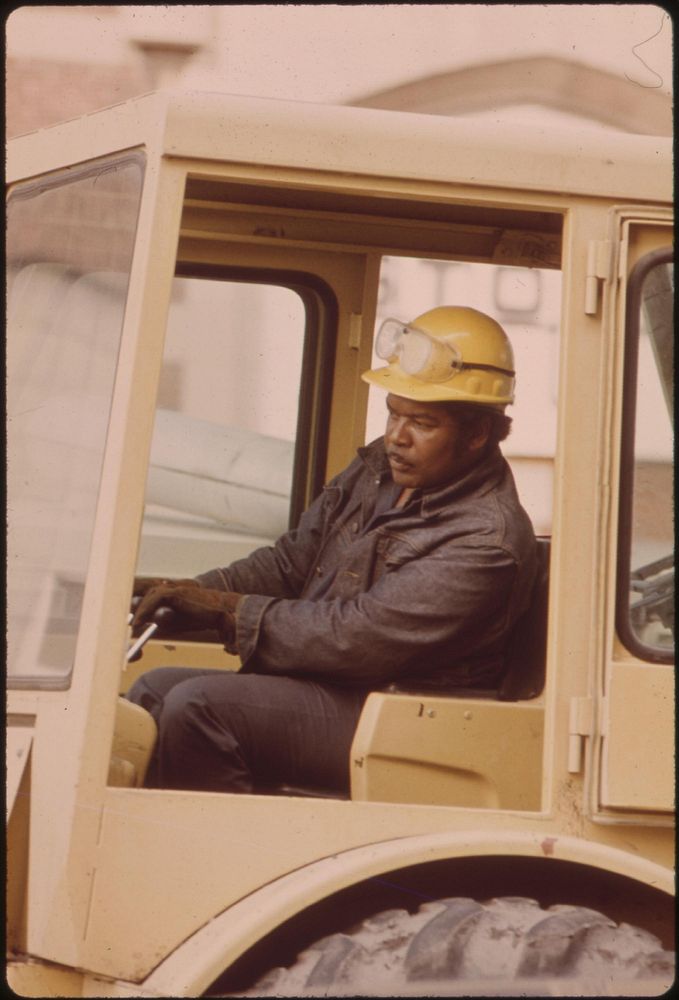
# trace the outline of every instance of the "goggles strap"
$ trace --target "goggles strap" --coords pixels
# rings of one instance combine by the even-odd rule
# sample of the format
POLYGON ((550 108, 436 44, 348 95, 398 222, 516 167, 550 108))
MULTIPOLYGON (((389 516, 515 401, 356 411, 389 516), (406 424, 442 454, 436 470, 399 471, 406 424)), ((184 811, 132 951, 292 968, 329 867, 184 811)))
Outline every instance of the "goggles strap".
POLYGON ((492 371, 500 373, 510 377, 515 377, 515 372, 492 365, 480 363, 461 362, 456 367, 461 370, 466 369, 476 369, 486 371, 492 371))

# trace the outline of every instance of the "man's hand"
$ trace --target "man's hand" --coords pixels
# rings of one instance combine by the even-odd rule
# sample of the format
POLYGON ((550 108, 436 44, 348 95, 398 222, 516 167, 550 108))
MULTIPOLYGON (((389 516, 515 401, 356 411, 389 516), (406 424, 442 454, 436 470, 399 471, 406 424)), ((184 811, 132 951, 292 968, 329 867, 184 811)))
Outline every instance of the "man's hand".
POLYGON ((171 624, 172 631, 185 631, 208 630, 217 631, 225 646, 232 648, 235 642, 236 624, 235 612, 242 595, 234 593, 203 588, 197 581, 166 581, 162 580, 145 590, 133 618, 132 625, 133 633, 137 634, 145 624, 149 623, 158 609, 165 606, 176 612, 171 624))
MULTIPOLYGON (((165 578, 153 577, 134 577, 133 598, 139 598, 144 596, 150 590, 164 584, 175 586, 200 587, 199 581, 192 579, 185 579, 173 580, 165 578)), ((139 600, 133 606, 138 606, 139 600)))

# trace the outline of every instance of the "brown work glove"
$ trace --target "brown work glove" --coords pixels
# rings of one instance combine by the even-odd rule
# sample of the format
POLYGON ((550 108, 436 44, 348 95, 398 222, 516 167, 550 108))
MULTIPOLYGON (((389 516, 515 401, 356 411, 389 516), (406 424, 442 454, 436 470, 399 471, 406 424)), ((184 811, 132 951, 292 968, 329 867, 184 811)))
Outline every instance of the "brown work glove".
MULTIPOLYGON (((134 577, 133 598, 138 598, 143 596, 150 590, 160 585, 165 584, 200 587, 200 583, 194 579, 186 579, 172 580, 167 578, 151 577, 134 577)), ((138 602, 132 606, 138 606, 138 602)))
POLYGON ((175 613, 168 625, 173 631, 211 630, 217 632, 226 648, 233 652, 236 635, 236 625, 235 610, 242 595, 205 588, 193 581, 162 581, 146 591, 137 608, 132 623, 133 634, 137 633, 152 620, 158 608, 169 608, 175 613))

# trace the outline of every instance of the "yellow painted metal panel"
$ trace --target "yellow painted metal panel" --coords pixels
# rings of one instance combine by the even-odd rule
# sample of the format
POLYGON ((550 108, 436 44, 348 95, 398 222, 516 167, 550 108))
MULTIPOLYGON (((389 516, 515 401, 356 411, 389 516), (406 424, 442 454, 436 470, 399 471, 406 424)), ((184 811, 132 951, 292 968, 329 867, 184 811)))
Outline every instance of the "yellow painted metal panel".
POLYGON ((412 177, 421 180, 449 180, 452 175, 477 185, 516 186, 525 190, 599 194, 608 198, 638 198, 640 171, 644 174, 645 198, 672 199, 671 138, 631 136, 623 134, 579 134, 575 149, 571 129, 529 129, 478 121, 471 132, 468 123, 457 119, 399 112, 268 100, 212 93, 158 94, 149 95, 13 140, 8 165, 8 179, 37 172, 31 165, 38 156, 51 161, 50 170, 69 162, 82 161, 114 149, 133 148, 143 140, 166 155, 289 166, 305 169, 337 171, 368 176, 412 177))
MULTIPOLYGON (((595 810, 599 810, 607 819, 642 824, 652 820, 670 825, 674 805, 674 671, 672 666, 641 661, 624 648, 614 631, 616 590, 618 514, 617 493, 611 505, 608 524, 609 542, 606 558, 608 572, 602 597, 606 603, 605 619, 609 624, 608 634, 598 634, 602 656, 600 681, 603 691, 598 720, 600 738, 593 747, 590 796, 595 810)), ((612 353, 610 406, 607 461, 611 466, 610 480, 617 484, 620 474, 619 446, 623 388, 622 377, 626 287, 628 277, 636 263, 651 251, 670 245, 672 236, 672 213, 669 207, 646 208, 636 204, 617 208, 612 214, 611 230, 620 242, 616 274, 610 275, 612 304, 606 324, 612 353)))
MULTIPOLYGON (((311 867, 319 896, 374 873, 367 867, 348 868, 342 852, 362 848, 383 867, 475 854, 529 854, 592 863, 642 879, 650 872, 657 885, 672 884, 668 866, 674 842, 670 831, 656 832, 656 840, 645 845, 642 857, 631 858, 625 848, 625 830, 581 830, 579 839, 564 835, 560 817, 541 814, 442 807, 259 796, 110 788, 106 789, 86 936, 76 964, 99 974, 139 980, 187 938, 215 916, 251 894, 257 911, 257 891, 287 874, 311 867), (423 836, 438 847, 425 850, 419 842, 423 836), (383 841, 392 843, 385 858, 383 841), (595 842, 605 835, 607 843, 595 842)), ((274 923, 295 911, 292 903, 284 899, 274 923)), ((263 912, 259 905, 259 933, 266 933, 263 912)))
POLYGON ((623 809, 670 811, 674 808, 675 771, 673 754, 659 755, 657 747, 673 745, 674 723, 674 672, 671 666, 630 662, 612 664, 609 693, 604 705, 603 763, 601 785, 601 801, 604 806, 623 809))
POLYGON ((7 966, 7 984, 16 995, 28 997, 82 997, 82 973, 36 962, 26 962, 10 961, 7 966))
POLYGON ((540 809, 541 765, 544 709, 540 703, 519 704, 480 699, 437 698, 400 695, 372 694, 368 699, 352 746, 351 759, 352 798, 359 800, 440 804, 482 808, 540 809))
POLYGON ((144 987, 169 995, 199 995, 225 967, 255 941, 285 918, 344 886, 419 862, 431 862, 449 857, 507 855, 513 857, 552 857, 627 875, 672 893, 672 874, 643 859, 629 857, 626 852, 586 842, 575 837, 546 835, 545 831, 509 829, 511 823, 503 830, 495 826, 492 821, 488 826, 469 825, 464 829, 398 840, 392 838, 329 857, 272 882, 222 913, 184 943, 144 981, 144 987))

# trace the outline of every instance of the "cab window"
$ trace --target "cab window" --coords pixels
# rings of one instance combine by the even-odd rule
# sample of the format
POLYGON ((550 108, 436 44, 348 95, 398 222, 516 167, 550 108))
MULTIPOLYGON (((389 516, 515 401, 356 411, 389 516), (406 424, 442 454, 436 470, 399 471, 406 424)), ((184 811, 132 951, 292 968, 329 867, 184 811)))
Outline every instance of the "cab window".
MULTIPOLYGON (((410 321, 436 304, 465 304, 486 313, 502 324, 513 346, 517 375, 516 403, 508 408, 508 415, 512 417, 512 432, 501 448, 512 468, 522 503, 530 517, 537 535, 549 536, 552 530, 553 470, 556 443, 559 331, 561 300, 561 271, 555 267, 544 268, 405 257, 384 257, 381 263, 377 324, 390 317, 410 321)), ((366 441, 384 433, 386 414, 383 391, 370 387, 366 441)), ((373 367, 385 363, 374 354, 373 367)))
POLYGON ((310 395, 319 389, 314 374, 326 344, 318 294, 311 289, 267 282, 255 272, 245 280, 231 280, 216 273, 204 276, 195 268, 174 278, 155 421, 137 573, 143 576, 192 577, 214 566, 224 566, 273 541, 294 524, 307 500, 307 487, 319 489, 324 455, 308 446, 309 428, 318 418, 318 403, 310 395))
POLYGON ((74 658, 96 509, 145 163, 140 153, 63 171, 15 186, 7 202, 7 391, 8 593, 8 679, 11 686, 67 687, 74 658))
POLYGON ((631 653, 652 663, 673 661, 674 626, 673 419, 673 324, 674 286, 672 250, 668 249, 651 252, 639 261, 630 276, 627 301, 620 496, 617 607, 617 633, 631 653))

